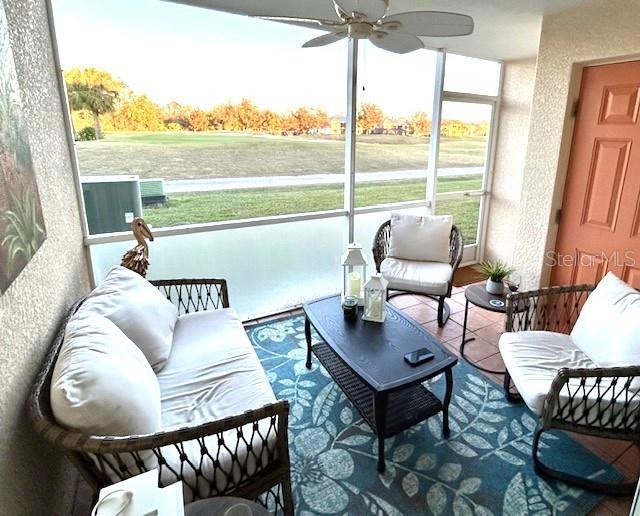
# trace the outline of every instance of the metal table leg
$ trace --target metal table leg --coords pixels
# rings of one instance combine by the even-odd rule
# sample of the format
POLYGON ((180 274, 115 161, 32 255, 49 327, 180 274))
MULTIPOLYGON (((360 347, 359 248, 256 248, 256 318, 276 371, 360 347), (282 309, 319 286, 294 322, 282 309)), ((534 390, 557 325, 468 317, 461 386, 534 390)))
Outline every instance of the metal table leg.
POLYGON ((374 407, 376 430, 378 441, 378 473, 384 473, 386 467, 384 453, 384 440, 386 419, 387 397, 387 393, 376 393, 374 396, 374 407))
POLYGON ((450 434, 449 422, 448 413, 449 405, 451 400, 453 388, 453 379, 452 368, 450 368, 445 371, 446 385, 446 391, 445 396, 443 402, 443 434, 445 438, 448 438, 450 434))
POLYGON ((477 369, 486 373, 497 374, 501 375, 505 374, 505 370, 496 370, 488 369, 474 363, 468 359, 465 355, 465 345, 470 342, 476 340, 475 337, 466 338, 467 326, 469 304, 469 300, 466 298, 463 326, 463 330, 462 339, 460 347, 460 354, 461 358, 465 360, 468 364, 477 369))
POLYGON ((309 318, 305 316, 305 334, 307 346, 307 351, 306 368, 310 370, 312 366, 311 359, 311 355, 312 351, 311 344, 312 343, 311 338, 311 324, 309 318))

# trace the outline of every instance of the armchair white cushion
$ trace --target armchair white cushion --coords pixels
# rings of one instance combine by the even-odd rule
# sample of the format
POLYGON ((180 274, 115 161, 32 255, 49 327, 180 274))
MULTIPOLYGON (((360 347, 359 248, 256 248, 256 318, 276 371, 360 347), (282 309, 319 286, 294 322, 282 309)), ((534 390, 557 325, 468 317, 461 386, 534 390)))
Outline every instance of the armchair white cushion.
POLYGON ((571 335, 576 345, 598 365, 604 367, 640 365, 640 293, 610 272, 600 282, 588 298, 584 305, 573 329, 571 335))
POLYGON ((542 413, 543 403, 560 368, 590 368, 595 367, 594 363, 573 341, 570 335, 544 331, 520 331, 504 333, 500 338, 499 343, 500 353, 507 369, 523 400, 532 411, 539 415, 542 413))
POLYGON ((178 316, 178 309, 142 276, 122 266, 116 266, 86 299, 80 308, 80 312, 89 312, 104 316, 116 325, 142 352, 155 372, 159 372, 164 367, 170 354, 174 329, 178 316))
POLYGON ((450 280, 452 280, 453 270, 449 263, 433 262, 426 262, 400 259, 389 257, 383 260, 380 267, 380 271, 384 277, 389 283, 388 287, 392 289, 405 290, 432 295, 447 295, 450 280))
POLYGON ((422 216, 391 214, 391 231, 388 256, 400 259, 418 261, 450 263, 450 251, 449 246, 453 221, 451 216, 422 216))

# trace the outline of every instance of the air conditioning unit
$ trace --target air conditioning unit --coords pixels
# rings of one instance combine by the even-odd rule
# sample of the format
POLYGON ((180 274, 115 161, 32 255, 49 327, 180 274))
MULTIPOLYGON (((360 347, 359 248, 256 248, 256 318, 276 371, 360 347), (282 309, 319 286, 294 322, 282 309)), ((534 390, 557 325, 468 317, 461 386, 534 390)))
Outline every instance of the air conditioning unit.
POLYGON ((152 179, 139 179, 142 204, 143 206, 147 206, 157 204, 164 204, 167 200, 164 178, 154 178, 152 179))
POLYGON ((127 231, 131 229, 130 225, 134 217, 143 216, 139 180, 138 176, 131 175, 129 176, 82 176, 80 179, 82 187, 89 233, 98 234, 127 231))

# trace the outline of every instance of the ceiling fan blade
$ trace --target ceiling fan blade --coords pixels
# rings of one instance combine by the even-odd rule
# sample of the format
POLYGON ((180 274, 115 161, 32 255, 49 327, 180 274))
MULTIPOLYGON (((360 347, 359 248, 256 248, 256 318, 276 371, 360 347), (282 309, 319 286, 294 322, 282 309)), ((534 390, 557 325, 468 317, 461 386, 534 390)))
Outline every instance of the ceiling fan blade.
POLYGON ((474 29, 474 24, 473 19, 469 16, 456 13, 433 11, 418 11, 397 14, 385 17, 382 21, 381 28, 386 31, 409 34, 428 37, 443 37, 462 36, 471 34, 474 29), (398 28, 393 27, 393 24, 400 24, 398 28))
POLYGON ((348 31, 342 31, 338 32, 326 34, 320 36, 312 39, 303 44, 303 48, 308 48, 324 46, 338 41, 348 36, 348 31))
POLYGON ((353 12, 356 12, 365 15, 370 22, 374 22, 382 18, 386 13, 388 9, 388 0, 333 0, 336 7, 336 10, 340 16, 340 11, 344 12, 347 16, 351 16, 353 12))
POLYGON ((409 34, 393 33, 389 33, 382 31, 375 31, 370 38, 371 43, 380 48, 394 53, 403 54, 411 52, 425 47, 423 43, 418 37, 409 34))
POLYGON ((344 25, 344 22, 340 21, 332 20, 309 18, 305 18, 281 16, 272 16, 252 15, 249 17, 270 21, 274 21, 316 29, 326 27, 339 27, 344 25))

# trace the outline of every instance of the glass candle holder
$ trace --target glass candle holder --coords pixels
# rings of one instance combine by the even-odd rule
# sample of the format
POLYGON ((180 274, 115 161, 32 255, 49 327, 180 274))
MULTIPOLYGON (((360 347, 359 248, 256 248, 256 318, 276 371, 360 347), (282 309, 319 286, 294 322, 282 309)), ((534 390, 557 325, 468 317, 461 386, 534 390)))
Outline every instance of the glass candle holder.
POLYGON ((349 295, 344 297, 342 305, 345 320, 353 321, 357 320, 358 310, 358 301, 359 301, 357 296, 351 296, 349 295))

